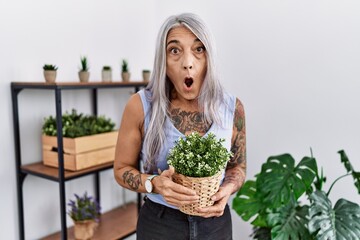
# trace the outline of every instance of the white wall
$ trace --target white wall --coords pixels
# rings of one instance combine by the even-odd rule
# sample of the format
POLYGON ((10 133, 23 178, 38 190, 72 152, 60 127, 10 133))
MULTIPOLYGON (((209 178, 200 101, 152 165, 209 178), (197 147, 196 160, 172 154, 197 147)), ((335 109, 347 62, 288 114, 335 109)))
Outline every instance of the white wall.
MULTIPOLYGON (((18 239, 15 168, 10 90, 10 81, 43 81, 41 67, 45 62, 59 65, 58 81, 77 81, 77 70, 80 55, 87 54, 91 65, 91 81, 99 80, 101 66, 106 64, 113 65, 115 78, 120 79, 120 60, 125 57, 129 60, 133 79, 141 79, 140 71, 144 68, 151 68, 156 35, 162 21, 169 15, 186 11, 197 13, 208 23, 217 41, 220 68, 226 89, 240 98, 245 105, 247 117, 248 157, 248 178, 252 178, 260 169, 261 164, 271 155, 289 152, 299 161, 302 156, 309 155, 311 147, 328 180, 327 189, 332 181, 345 172, 337 153, 341 148, 346 151, 355 168, 360 170, 360 114, 358 110, 360 99, 360 2, 355 0, 301 1, 243 1, 167 1, 161 0, 139 1, 53 1, 40 0, 28 1, 0 1, 0 98, 2 114, 0 147, 2 158, 0 162, 1 218, 0 239, 18 239)), ((28 175, 24 183, 26 239, 36 239, 59 229, 58 189, 55 183, 28 175)), ((25 91, 20 94, 21 128, 24 163, 39 161, 41 154, 39 136, 43 117, 54 113, 53 94, 41 91, 25 91)), ((118 122, 130 90, 107 90, 101 93, 100 112, 108 115, 118 122)), ((113 181, 111 171, 101 174, 103 203, 104 210, 122 203, 122 192, 113 181)), ((82 112, 90 112, 88 92, 66 92, 63 110, 69 110, 74 106, 82 112)), ((351 178, 338 182, 331 195, 334 202, 341 197, 360 203, 351 178)), ((68 199, 76 192, 92 189, 92 177, 87 177, 66 183, 68 199)), ((234 239, 248 239, 252 227, 233 213, 234 239)), ((129 198, 134 198, 133 194, 127 194, 129 198)))

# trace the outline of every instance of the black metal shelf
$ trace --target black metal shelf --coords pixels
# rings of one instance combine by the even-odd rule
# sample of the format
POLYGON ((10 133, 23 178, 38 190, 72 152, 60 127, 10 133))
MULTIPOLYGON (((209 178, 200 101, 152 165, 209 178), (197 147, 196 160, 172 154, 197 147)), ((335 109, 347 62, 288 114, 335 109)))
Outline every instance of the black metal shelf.
MULTIPOLYGON (((103 164, 98 166, 74 172, 64 170, 62 127, 62 123, 61 119, 62 113, 62 99, 61 94, 63 90, 74 90, 87 89, 92 92, 92 106, 93 114, 97 116, 97 103, 98 89, 125 88, 134 88, 136 93, 139 89, 146 86, 148 82, 89 82, 85 83, 77 82, 59 82, 55 83, 35 82, 11 82, 11 90, 13 114, 14 142, 16 166, 17 189, 18 203, 19 227, 19 239, 25 239, 24 224, 23 193, 23 182, 28 174, 53 181, 58 182, 59 186, 60 201, 61 229, 59 236, 64 240, 68 238, 67 228, 66 222, 65 181, 71 180, 92 174, 95 176, 95 193, 96 197, 100 202, 100 181, 99 172, 112 168, 112 163, 103 164), (51 90, 55 92, 55 103, 57 131, 58 157, 59 167, 53 168, 45 166, 41 163, 35 163, 22 165, 21 154, 19 108, 18 95, 21 91, 28 89, 38 89, 51 90)), ((138 194, 138 207, 140 203, 140 194, 138 194)))

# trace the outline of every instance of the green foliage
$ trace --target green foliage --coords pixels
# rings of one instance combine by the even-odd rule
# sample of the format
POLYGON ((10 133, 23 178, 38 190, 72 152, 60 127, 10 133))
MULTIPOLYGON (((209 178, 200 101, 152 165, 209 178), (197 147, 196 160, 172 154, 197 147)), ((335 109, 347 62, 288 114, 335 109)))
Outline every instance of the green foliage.
POLYGON ((358 190, 359 182, 359 173, 354 170, 344 151, 340 150, 341 159, 348 173, 335 180, 327 194, 322 190, 322 186, 326 179, 323 175, 318 173, 316 159, 312 157, 304 157, 296 167, 295 162, 290 154, 285 154, 268 158, 267 162, 262 165, 261 173, 257 174, 255 180, 248 180, 238 192, 233 200, 233 208, 244 221, 252 220, 251 223, 254 227, 253 239, 257 239, 261 240, 270 239, 268 232, 271 232, 271 239, 306 239, 342 240, 349 239, 360 239, 360 208, 358 204, 341 199, 336 203, 333 209, 328 195, 334 183, 345 176, 352 175, 356 186, 358 190), (308 204, 299 202, 299 199, 306 194, 308 200, 308 204))
POLYGON ((150 73, 150 70, 146 69, 145 69, 141 72, 146 73, 150 73))
MULTIPOLYGON (((73 109, 71 114, 67 113, 63 114, 62 119, 62 132, 64 137, 74 138, 84 136, 102 133, 113 131, 115 126, 115 123, 111 121, 112 120, 103 116, 93 116, 89 115, 77 114, 76 110, 73 109)), ((45 117, 42 129, 43 134, 50 136, 57 136, 57 130, 56 117, 50 116, 46 118, 45 117)))
POLYGON ((309 230, 316 235, 316 238, 322 240, 338 240, 359 239, 360 235, 360 206, 344 199, 339 199, 336 204, 334 208, 332 208, 332 204, 325 193, 321 191, 316 191, 310 196, 312 203, 310 210, 310 215, 309 230))
POLYGON ((97 200, 93 199, 93 197, 89 196, 87 196, 87 192, 86 191, 82 197, 81 197, 76 194, 74 194, 76 198, 76 200, 69 200, 68 207, 69 205, 71 209, 68 213, 71 218, 75 221, 94 220, 98 220, 101 212, 100 211, 101 209, 99 204, 97 200))
POLYGON ((105 65, 107 66, 103 66, 103 70, 111 70, 111 66, 109 66, 105 65))
POLYGON ((125 59, 123 59, 122 62, 122 72, 129 72, 128 61, 125 59))
POLYGON ((225 140, 221 139, 217 140, 214 134, 210 132, 207 136, 201 137, 198 133, 194 132, 189 135, 179 139, 173 148, 171 149, 167 159, 167 163, 175 168, 175 172, 191 177, 206 177, 214 175, 225 168, 227 162, 232 155, 222 144, 225 140))
POLYGON ((89 69, 88 60, 86 56, 81 56, 83 57, 80 57, 81 64, 80 71, 88 71, 89 69))
POLYGON ((49 64, 45 64, 43 67, 43 70, 45 70, 55 71, 59 68, 55 65, 49 64))

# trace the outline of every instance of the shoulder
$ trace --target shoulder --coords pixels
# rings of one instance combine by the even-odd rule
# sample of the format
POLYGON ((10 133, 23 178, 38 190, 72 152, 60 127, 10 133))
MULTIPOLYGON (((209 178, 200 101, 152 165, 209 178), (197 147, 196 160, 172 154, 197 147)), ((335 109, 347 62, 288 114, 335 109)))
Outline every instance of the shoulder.
POLYGON ((130 119, 136 123, 141 124, 143 124, 142 123, 144 119, 143 105, 139 93, 136 93, 131 96, 126 105, 125 108, 123 115, 123 117, 130 119))

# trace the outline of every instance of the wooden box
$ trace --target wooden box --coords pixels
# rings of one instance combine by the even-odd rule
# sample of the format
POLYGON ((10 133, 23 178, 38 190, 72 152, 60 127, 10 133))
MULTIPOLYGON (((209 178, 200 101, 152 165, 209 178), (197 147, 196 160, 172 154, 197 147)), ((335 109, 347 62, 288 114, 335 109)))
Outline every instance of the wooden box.
MULTIPOLYGON (((75 138, 63 138, 64 164, 64 169, 68 170, 75 171, 113 161, 115 156, 115 147, 118 133, 118 131, 111 132, 75 138)), ((43 161, 44 165, 55 167, 58 167, 57 138, 56 136, 50 136, 42 135, 43 161)))

